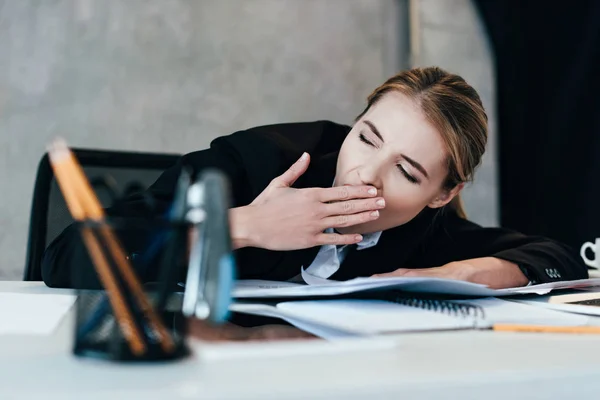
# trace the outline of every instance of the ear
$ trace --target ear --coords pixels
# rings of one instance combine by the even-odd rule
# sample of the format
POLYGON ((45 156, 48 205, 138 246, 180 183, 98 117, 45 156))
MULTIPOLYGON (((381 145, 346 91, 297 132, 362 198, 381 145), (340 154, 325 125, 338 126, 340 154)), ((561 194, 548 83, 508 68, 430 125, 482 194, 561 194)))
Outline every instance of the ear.
POLYGON ((456 196, 457 196, 464 187, 465 183, 460 183, 452 189, 448 191, 443 189, 428 205, 428 207, 433 208, 439 208, 444 206, 450 202, 456 196))

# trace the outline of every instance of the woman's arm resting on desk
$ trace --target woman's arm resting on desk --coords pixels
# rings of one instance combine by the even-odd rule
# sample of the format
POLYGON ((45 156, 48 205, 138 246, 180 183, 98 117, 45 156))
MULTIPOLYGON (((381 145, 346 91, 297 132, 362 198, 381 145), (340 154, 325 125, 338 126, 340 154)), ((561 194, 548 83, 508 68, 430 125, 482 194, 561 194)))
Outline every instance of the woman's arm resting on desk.
POLYGON ((459 217, 449 209, 445 215, 440 216, 440 227, 424 244, 420 252, 405 265, 410 269, 402 268, 389 274, 395 275, 432 276, 464 280, 488 285, 494 288, 505 288, 540 283, 588 278, 587 268, 579 259, 577 254, 567 246, 555 241, 541 237, 527 236, 507 229, 497 228, 482 228, 476 224, 459 217))
POLYGON ((503 288, 523 286, 528 284, 529 280, 523 273, 517 265, 511 262, 493 257, 482 257, 468 260, 452 262, 439 267, 413 269, 401 268, 390 273, 374 275, 376 277, 409 276, 422 276, 462 280, 487 285, 492 288, 503 288))

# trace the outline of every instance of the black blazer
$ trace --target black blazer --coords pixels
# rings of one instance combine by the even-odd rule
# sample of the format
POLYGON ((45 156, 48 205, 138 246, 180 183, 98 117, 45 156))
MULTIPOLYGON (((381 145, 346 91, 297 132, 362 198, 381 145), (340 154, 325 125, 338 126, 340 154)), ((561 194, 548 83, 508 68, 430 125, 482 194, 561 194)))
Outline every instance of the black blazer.
MULTIPOLYGON (((444 265, 449 262, 487 256, 491 256, 517 263, 534 283, 588 278, 587 269, 569 247, 545 238, 528 236, 502 228, 483 228, 458 216, 450 207, 436 210, 426 208, 415 218, 406 224, 383 232, 377 245, 371 248, 359 251, 353 246, 332 279, 345 280, 357 277, 392 271, 398 268, 424 268, 444 265)), ((107 210, 108 215, 130 219, 155 217, 166 209, 172 199, 178 175, 184 165, 197 172, 208 167, 216 167, 225 172, 231 181, 233 207, 249 204, 272 180, 283 172, 306 151, 312 155, 312 162, 306 173, 296 182, 295 187, 329 187, 333 181, 338 151, 351 127, 327 121, 296 123, 262 126, 215 139, 208 149, 184 155, 175 166, 164 172, 149 190, 156 202, 156 208, 150 210, 138 196, 107 210)), ((48 248, 43 259, 42 274, 46 285, 54 287, 97 287, 97 279, 89 258, 74 226, 70 226, 48 248)), ((273 251, 255 248, 245 248, 236 251, 239 279, 253 279, 286 280, 298 275, 302 266, 308 267, 316 256, 319 247, 293 251, 273 251)), ((138 252, 141 245, 140 234, 132 228, 124 243, 129 252, 138 252)), ((156 280, 155 271, 139 271, 143 281, 156 280)))

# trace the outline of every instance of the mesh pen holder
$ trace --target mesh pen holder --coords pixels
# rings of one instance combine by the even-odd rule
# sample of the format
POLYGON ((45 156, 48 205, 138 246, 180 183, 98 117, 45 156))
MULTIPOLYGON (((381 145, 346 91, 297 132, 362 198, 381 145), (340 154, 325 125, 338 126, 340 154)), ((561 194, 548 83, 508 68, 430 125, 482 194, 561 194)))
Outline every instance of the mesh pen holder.
POLYGON ((77 265, 73 270, 73 280, 78 287, 74 331, 73 354, 82 357, 90 357, 116 361, 147 361, 176 360, 189 355, 185 340, 186 334, 186 321, 181 312, 181 296, 178 285, 186 268, 189 224, 159 220, 129 220, 109 219, 103 224, 92 221, 78 223, 78 229, 89 257, 90 265, 77 265), (125 257, 140 282, 159 282, 152 284, 139 285, 147 302, 140 301, 140 292, 133 290, 114 257, 114 247, 106 236, 108 227, 125 252, 125 257), (90 249, 90 237, 94 237, 97 247, 102 249, 107 261, 106 265, 112 274, 118 291, 100 276, 97 253, 90 249))

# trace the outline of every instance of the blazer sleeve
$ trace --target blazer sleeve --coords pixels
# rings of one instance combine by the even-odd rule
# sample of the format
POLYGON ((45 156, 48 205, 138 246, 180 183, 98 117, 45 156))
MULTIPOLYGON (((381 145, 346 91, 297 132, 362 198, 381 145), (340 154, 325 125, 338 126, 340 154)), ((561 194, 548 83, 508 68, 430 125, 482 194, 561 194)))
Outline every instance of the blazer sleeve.
MULTIPOLYGON (((207 168, 217 168, 226 174, 230 182, 233 207, 247 205, 268 185, 271 180, 285 171, 305 150, 317 157, 338 149, 350 128, 328 121, 305 122, 262 126, 220 137, 212 141, 208 149, 190 153, 180 158, 176 165, 165 171, 146 192, 154 201, 153 207, 148 207, 143 195, 134 196, 106 210, 108 217, 117 217, 121 220, 119 235, 128 254, 139 253, 148 241, 147 230, 136 228, 149 219, 163 215, 172 201, 179 174, 184 166, 197 173, 207 168)), ((98 288, 99 284, 95 271, 75 225, 70 225, 48 246, 42 261, 42 276, 45 283, 52 287, 98 288)), ((235 251, 239 278, 258 278, 274 268, 280 254, 257 248, 246 248, 235 251)), ((136 270, 143 281, 156 281, 156 270, 136 270)))
POLYGON ((517 264, 532 284, 566 280, 572 280, 588 278, 587 268, 570 247, 556 241, 540 236, 528 236, 505 228, 484 228, 460 217, 450 210, 445 210, 444 214, 440 216, 435 228, 428 240, 425 241, 420 253, 420 260, 415 260, 420 266, 429 267, 440 266, 450 262, 483 257, 495 257, 517 264))

